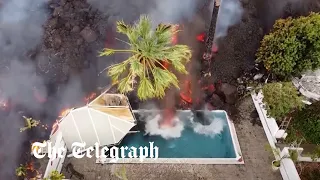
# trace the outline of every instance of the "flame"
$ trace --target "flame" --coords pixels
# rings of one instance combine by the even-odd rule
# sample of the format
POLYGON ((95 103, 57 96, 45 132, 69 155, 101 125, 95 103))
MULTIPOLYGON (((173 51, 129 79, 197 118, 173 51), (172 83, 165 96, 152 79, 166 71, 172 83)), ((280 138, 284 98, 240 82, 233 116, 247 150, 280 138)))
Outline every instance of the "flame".
POLYGON ((214 43, 212 46, 211 52, 212 51, 213 53, 217 53, 218 51, 218 46, 214 43))
POLYGON ((61 118, 67 115, 71 110, 70 108, 65 108, 67 109, 63 109, 60 113, 59 117, 61 117, 61 118))
POLYGON ((187 80, 186 80, 184 84, 183 83, 184 89, 186 91, 180 92, 180 95, 181 99, 190 104, 192 103, 192 99, 191 96, 192 92, 191 87, 191 81, 187 80))
POLYGON ((214 92, 215 90, 215 86, 212 84, 208 85, 210 86, 206 86, 202 87, 202 90, 208 90, 210 92, 214 92))
POLYGON ((161 124, 162 127, 167 126, 171 127, 172 126, 172 122, 175 116, 175 110, 173 109, 167 108, 169 109, 165 109, 163 112, 163 118, 161 124))
POLYGON ((33 162, 29 162, 31 163, 28 163, 26 167, 28 169, 26 170, 35 171, 33 164, 33 162))
POLYGON ((84 98, 84 101, 87 103, 92 100, 97 96, 97 94, 93 92, 94 93, 91 93, 87 96, 84 98))
POLYGON ((205 33, 200 33, 202 34, 197 35, 196 39, 199 41, 204 42, 205 40, 205 33))

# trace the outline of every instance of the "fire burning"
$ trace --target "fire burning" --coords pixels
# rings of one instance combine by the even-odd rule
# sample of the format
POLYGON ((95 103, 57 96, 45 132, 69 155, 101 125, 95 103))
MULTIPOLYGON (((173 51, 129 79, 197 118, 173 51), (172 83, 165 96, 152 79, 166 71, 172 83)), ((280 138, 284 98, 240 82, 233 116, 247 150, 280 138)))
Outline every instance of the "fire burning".
POLYGON ((66 116, 71 110, 70 108, 65 108, 67 109, 63 109, 60 113, 59 117, 62 118, 66 116))
MULTIPOLYGON (((182 101, 182 103, 188 103, 186 104, 191 105, 193 103, 192 96, 191 82, 190 80, 186 80, 183 85, 183 90, 184 91, 180 92, 180 97, 182 101)), ((206 92, 213 93, 215 90, 215 86, 212 84, 211 84, 207 86, 203 86, 200 84, 202 84, 200 80, 198 82, 199 86, 201 86, 201 90, 204 91, 208 91, 206 92)), ((198 103, 200 102, 200 98, 197 98, 196 101, 196 103, 198 103)))
POLYGON ((200 33, 202 34, 197 35, 196 39, 201 42, 205 42, 205 37, 206 39, 205 33, 200 33))
POLYGON ((88 103, 95 98, 96 98, 97 94, 93 92, 93 93, 90 94, 84 98, 85 103, 88 103))
POLYGON ((190 104, 192 104, 192 100, 191 96, 192 94, 191 85, 191 81, 188 80, 187 79, 183 85, 183 87, 184 91, 180 92, 180 96, 182 100, 190 104))
POLYGON ((176 113, 175 109, 167 108, 169 109, 165 109, 163 112, 162 118, 163 116, 163 118, 160 126, 163 127, 172 127, 173 125, 173 121, 175 117, 176 113))

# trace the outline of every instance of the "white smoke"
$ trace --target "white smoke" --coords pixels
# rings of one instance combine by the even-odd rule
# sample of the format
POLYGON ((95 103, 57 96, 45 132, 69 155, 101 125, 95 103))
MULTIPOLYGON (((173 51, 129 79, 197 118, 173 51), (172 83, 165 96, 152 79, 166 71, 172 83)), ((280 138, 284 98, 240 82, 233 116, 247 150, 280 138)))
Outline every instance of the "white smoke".
POLYGON ((209 125, 202 125, 201 123, 195 122, 194 121, 193 126, 194 132, 208 136, 213 137, 218 134, 221 134, 224 129, 224 127, 226 124, 224 120, 219 118, 214 118, 209 125))
POLYGON ((153 135, 157 135, 161 136, 166 139, 175 138, 176 138, 180 137, 182 132, 184 128, 184 126, 183 122, 178 119, 178 117, 173 118, 173 122, 174 126, 170 127, 165 127, 161 128, 159 125, 162 119, 162 116, 159 114, 154 117, 155 118, 150 118, 146 120, 146 124, 145 128, 146 130, 146 134, 153 135))
POLYGON ((150 9, 148 13, 155 25, 156 24, 163 23, 163 22, 168 23, 178 23, 183 19, 191 19, 194 14, 195 11, 198 3, 194 0, 158 0, 154 3, 157 3, 155 7, 150 9))
POLYGON ((221 3, 218 14, 214 38, 215 40, 226 36, 230 27, 240 22, 243 12, 243 8, 239 0, 221 0, 221 3))
POLYGON ((146 124, 145 128, 146 134, 151 135, 156 135, 161 136, 166 139, 174 138, 178 138, 181 137, 182 133, 186 126, 191 126, 192 127, 194 132, 200 134, 212 137, 222 133, 226 124, 226 123, 223 119, 219 118, 213 118, 208 120, 210 120, 210 124, 208 125, 204 125, 198 122, 195 122, 193 117, 192 115, 188 116, 180 117, 180 119, 177 115, 173 120, 173 126, 171 127, 161 127, 160 124, 162 120, 162 115, 158 114, 154 116, 151 115, 146 118, 146 124), (184 118, 186 119, 181 119, 184 118))
POLYGON ((88 3, 102 12, 105 12, 108 16, 113 18, 116 16, 114 20, 118 20, 123 19, 127 23, 137 20, 141 14, 149 14, 155 25, 156 24, 161 22, 170 23, 176 23, 183 19, 190 19, 193 15, 199 3, 204 3, 204 1, 186 0, 134 0, 136 1, 128 0, 88 0, 88 3))

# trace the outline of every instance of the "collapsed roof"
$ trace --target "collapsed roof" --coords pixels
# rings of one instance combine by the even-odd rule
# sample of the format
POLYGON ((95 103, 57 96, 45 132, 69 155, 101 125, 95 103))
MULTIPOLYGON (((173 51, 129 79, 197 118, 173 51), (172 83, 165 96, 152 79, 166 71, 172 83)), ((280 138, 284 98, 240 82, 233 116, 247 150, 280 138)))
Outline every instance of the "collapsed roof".
POLYGON ((85 142, 87 147, 92 146, 97 142, 101 146, 115 144, 119 143, 135 124, 135 120, 127 97, 121 94, 113 94, 103 93, 95 99, 90 103, 85 106, 78 108, 72 109, 58 122, 54 125, 50 139, 53 143, 58 132, 62 132, 63 138, 66 144, 68 149, 71 150, 72 143, 77 142, 85 142))

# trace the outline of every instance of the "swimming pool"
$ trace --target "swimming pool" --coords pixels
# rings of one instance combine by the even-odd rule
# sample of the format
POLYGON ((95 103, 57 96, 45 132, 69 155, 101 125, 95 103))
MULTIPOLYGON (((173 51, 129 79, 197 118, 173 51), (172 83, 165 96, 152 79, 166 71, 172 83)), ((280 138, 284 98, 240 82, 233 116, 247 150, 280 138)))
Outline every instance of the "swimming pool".
MULTIPOLYGON (((167 139, 159 135, 145 135, 145 132, 140 132, 132 134, 129 134, 121 141, 120 146, 136 147, 145 146, 149 146, 149 142, 154 142, 154 145, 159 147, 159 160, 146 159, 144 162, 159 163, 181 163, 204 164, 242 164, 244 163, 242 158, 240 148, 233 123, 229 120, 226 112, 218 110, 205 112, 211 120, 210 125, 202 125, 191 120, 192 118, 192 113, 188 110, 182 110, 178 112, 178 116, 183 125, 180 135, 180 137, 171 138, 167 139)), ((136 117, 141 120, 141 118, 150 117, 150 111, 146 110, 138 110, 140 111, 135 111, 136 117)), ((127 158, 129 159, 123 159, 123 163, 134 163, 139 161, 127 158)))

